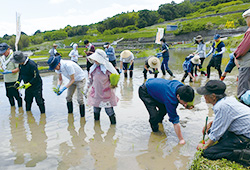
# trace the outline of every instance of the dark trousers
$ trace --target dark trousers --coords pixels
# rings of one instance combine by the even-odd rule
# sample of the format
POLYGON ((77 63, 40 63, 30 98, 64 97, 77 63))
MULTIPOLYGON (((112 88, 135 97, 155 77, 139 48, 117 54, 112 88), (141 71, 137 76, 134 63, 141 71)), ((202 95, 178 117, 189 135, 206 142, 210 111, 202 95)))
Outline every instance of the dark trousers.
POLYGON ((25 90, 25 99, 24 99, 26 103, 26 111, 30 111, 31 110, 32 102, 33 104, 33 99, 34 97, 39 108, 41 113, 45 113, 45 107, 44 100, 42 96, 42 86, 34 86, 32 87, 31 85, 31 87, 25 90))
MULTIPOLYGON (((147 79, 147 73, 148 71, 144 68, 143 72, 144 76, 144 79, 147 79)), ((154 78, 157 78, 158 74, 159 73, 156 73, 154 74, 154 78)), ((152 68, 154 72, 157 70, 154 68, 152 68)), ((147 68, 149 68, 148 66, 147 68)))
MULTIPOLYGON (((246 163, 241 161, 240 158, 240 152, 235 152, 235 150, 241 150, 245 149, 250 146, 250 139, 247 138, 242 135, 237 135, 231 132, 226 131, 222 137, 220 139, 217 144, 214 145, 204 150, 203 155, 206 158, 213 160, 224 158, 233 161, 246 165, 246 163)), ((248 166, 250 166, 250 161, 249 164, 248 166)), ((249 158, 250 160, 250 156, 249 154, 249 158)))
POLYGON ((6 95, 8 98, 11 106, 14 106, 15 104, 14 98, 16 99, 18 103, 18 107, 22 107, 22 99, 19 92, 14 86, 15 82, 7 82, 9 83, 5 83, 6 93, 6 95))
POLYGON ((87 70, 89 73, 90 68, 93 64, 87 60, 87 70))
POLYGON ((157 132, 159 127, 158 128, 158 123, 161 123, 164 118, 164 117, 166 114, 166 108, 164 104, 160 103, 154 99, 149 95, 147 91, 145 83, 139 87, 139 96, 141 100, 142 100, 146 107, 148 111, 150 116, 149 120, 151 127, 154 132, 157 132))
MULTIPOLYGON (((186 70, 185 73, 181 81, 182 82, 184 82, 187 76, 188 76, 188 72, 186 70)), ((190 82, 193 82, 192 78, 190 76, 190 82)), ((193 75, 193 71, 192 69, 190 73, 193 75)))
POLYGON ((219 78, 220 78, 222 74, 221 67, 221 63, 222 57, 212 57, 207 67, 207 78, 211 77, 210 76, 210 71, 211 67, 216 67, 214 68, 218 70, 219 78))
MULTIPOLYGON (((203 63, 205 59, 206 58, 200 58, 201 62, 202 63, 198 65, 201 70, 203 63)), ((195 75, 197 75, 197 65, 195 65, 195 75)), ((202 72, 200 73, 205 75, 206 73, 204 71, 200 71, 202 72)))
POLYGON ((170 76, 173 76, 173 74, 171 70, 169 69, 168 65, 169 57, 165 58, 164 57, 161 65, 161 69, 164 76, 166 73, 165 71, 166 69, 170 76))

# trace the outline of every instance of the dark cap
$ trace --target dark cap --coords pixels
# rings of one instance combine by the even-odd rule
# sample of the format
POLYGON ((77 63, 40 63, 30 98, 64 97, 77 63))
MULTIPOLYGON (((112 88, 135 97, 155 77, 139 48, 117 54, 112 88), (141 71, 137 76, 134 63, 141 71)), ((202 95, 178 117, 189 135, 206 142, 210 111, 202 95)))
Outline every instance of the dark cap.
POLYGON ((224 82, 219 80, 211 80, 207 82, 206 85, 197 89, 197 93, 201 95, 206 95, 214 93, 217 94, 224 94, 226 89, 226 86, 224 82))
POLYGON ((54 70, 60 62, 61 58, 60 56, 54 57, 56 56, 50 56, 50 57, 47 62, 47 63, 49 66, 49 70, 54 70))
POLYGON ((220 38, 220 36, 221 35, 217 34, 215 35, 214 36, 215 41, 216 40, 220 38))
POLYGON ((0 53, 1 55, 6 52, 8 48, 10 48, 8 44, 4 43, 1 43, 0 46, 0 53))
POLYGON ((103 47, 105 48, 111 43, 107 42, 105 43, 104 43, 103 47))
POLYGON ((16 51, 15 53, 14 51, 13 58, 11 58, 11 61, 18 64, 25 62, 26 58, 27 60, 27 56, 25 56, 21 51, 16 51))

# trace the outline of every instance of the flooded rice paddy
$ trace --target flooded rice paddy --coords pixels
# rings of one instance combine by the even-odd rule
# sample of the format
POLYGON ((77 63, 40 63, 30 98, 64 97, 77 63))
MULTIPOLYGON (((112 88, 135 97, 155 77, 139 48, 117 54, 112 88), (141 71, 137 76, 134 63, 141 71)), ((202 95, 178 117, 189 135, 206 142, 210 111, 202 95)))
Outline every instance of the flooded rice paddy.
MULTIPOLYGON (((212 121, 213 117, 212 107, 206 104, 204 98, 196 93, 195 102, 195 108, 191 110, 185 110, 183 106, 179 105, 177 113, 180 117, 182 131, 186 144, 182 146, 178 144, 178 139, 174 131, 173 126, 168 120, 167 114, 160 129, 161 133, 153 133, 148 122, 149 115, 143 103, 138 96, 138 87, 144 82, 143 73, 143 68, 144 60, 135 60, 134 78, 130 79, 125 79, 122 74, 116 93, 120 100, 117 107, 115 109, 117 121, 117 125, 110 125, 109 119, 103 109, 101 113, 100 121, 94 121, 93 110, 91 106, 86 106, 86 115, 84 119, 80 117, 76 96, 74 96, 74 114, 68 114, 66 104, 66 92, 59 96, 55 95, 52 89, 56 84, 57 77, 55 73, 41 74, 43 81, 43 95, 45 100, 46 110, 46 114, 41 115, 35 102, 33 103, 31 112, 26 112, 24 108, 10 107, 5 92, 4 82, 0 81, 0 105, 1 109, 0 124, 0 169, 8 170, 39 169, 62 170, 66 169, 105 170, 182 170, 188 169, 195 153, 197 144, 202 138, 201 131, 205 121, 207 114, 212 121)), ((176 77, 173 79, 181 80, 184 73, 181 66, 185 57, 192 51, 184 50, 171 50, 169 65, 176 77)), ((236 96, 236 81, 237 69, 234 69, 232 73, 227 75, 226 79, 224 80, 227 85, 227 94, 236 96)), ((207 82, 207 78, 199 75, 195 83, 189 83, 189 78, 186 79, 185 84, 189 84, 195 89, 203 85, 207 82)), ((210 79, 218 79, 218 72, 212 67, 210 79)), ((223 60, 222 71, 224 69, 229 58, 227 53, 223 60)), ((168 74, 164 78, 160 72, 158 78, 170 79, 168 74)), ((210 58, 205 60, 204 67, 208 64, 210 58)), ((64 83, 67 83, 68 79, 64 78, 64 83)), ((152 74, 147 77, 152 78, 152 74)))

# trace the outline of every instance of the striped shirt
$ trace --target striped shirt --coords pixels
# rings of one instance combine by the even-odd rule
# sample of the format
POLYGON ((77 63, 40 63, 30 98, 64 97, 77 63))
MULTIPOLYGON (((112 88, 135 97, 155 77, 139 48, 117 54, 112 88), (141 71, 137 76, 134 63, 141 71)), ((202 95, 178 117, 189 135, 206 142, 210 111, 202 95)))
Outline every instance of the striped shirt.
POLYGON ((215 117, 211 127, 209 135, 208 135, 210 139, 214 141, 218 141, 223 135, 227 130, 236 134, 237 135, 243 135, 248 138, 250 139, 250 108, 236 100, 235 97, 225 97, 220 100, 214 105, 213 110, 215 114, 215 117))

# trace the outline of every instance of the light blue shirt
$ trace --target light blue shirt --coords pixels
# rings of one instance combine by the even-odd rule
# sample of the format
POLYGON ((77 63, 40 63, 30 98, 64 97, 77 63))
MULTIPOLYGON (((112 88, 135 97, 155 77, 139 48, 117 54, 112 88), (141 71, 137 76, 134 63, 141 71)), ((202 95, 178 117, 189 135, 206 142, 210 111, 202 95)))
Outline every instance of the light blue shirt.
POLYGON ((220 100, 214 105, 213 109, 215 116, 214 120, 210 129, 211 130, 209 135, 208 135, 210 139, 214 141, 218 141, 223 135, 227 130, 236 134, 237 135, 243 135, 246 137, 250 138, 250 108, 236 100, 235 97, 224 97, 224 98, 220 100))
POLYGON ((113 61, 116 60, 115 51, 114 49, 110 44, 108 48, 105 48, 105 51, 109 59, 109 61, 113 61))

